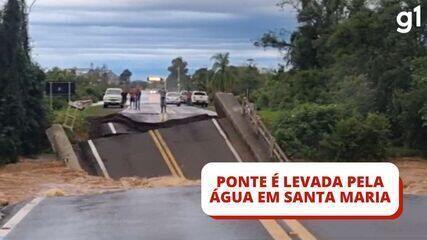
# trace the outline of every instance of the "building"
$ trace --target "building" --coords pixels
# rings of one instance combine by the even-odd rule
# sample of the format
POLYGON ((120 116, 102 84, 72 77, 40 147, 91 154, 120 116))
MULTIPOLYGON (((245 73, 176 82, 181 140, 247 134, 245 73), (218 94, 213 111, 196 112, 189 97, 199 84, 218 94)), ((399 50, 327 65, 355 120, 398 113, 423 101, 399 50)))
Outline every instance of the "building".
POLYGON ((162 77, 154 76, 149 76, 147 79, 148 82, 151 83, 160 83, 164 82, 164 79, 162 77))
POLYGON ((156 76, 149 76, 147 79, 148 85, 149 83, 148 87, 151 89, 159 89, 165 87, 165 81, 162 77, 156 76))
POLYGON ((109 85, 118 85, 120 84, 119 77, 112 71, 105 66, 101 67, 93 68, 79 68, 75 67, 73 68, 65 69, 65 71, 72 73, 79 77, 87 77, 98 82, 104 82, 108 84, 109 85))
POLYGON ((73 73, 77 76, 82 76, 88 74, 90 72, 91 68, 79 68, 75 67, 77 68, 67 69, 67 70, 73 73))

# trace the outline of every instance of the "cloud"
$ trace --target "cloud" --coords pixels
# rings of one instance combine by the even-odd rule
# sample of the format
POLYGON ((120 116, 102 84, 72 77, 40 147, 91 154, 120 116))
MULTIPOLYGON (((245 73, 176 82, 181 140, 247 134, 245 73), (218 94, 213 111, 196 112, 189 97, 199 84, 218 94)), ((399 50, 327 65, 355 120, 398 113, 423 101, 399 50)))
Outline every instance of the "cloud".
POLYGON ((169 9, 190 11, 211 12, 242 12, 265 11, 270 13, 279 11, 276 5, 277 1, 273 0, 218 0, 214 1, 210 0, 132 0, 93 0, 89 1, 85 0, 64 0, 60 1, 54 0, 38 0, 35 8, 43 10, 60 9, 86 10, 105 11, 103 10, 126 11, 126 12, 135 11, 139 12, 143 10, 148 10, 148 11, 169 9))
POLYGON ((61 11, 41 12, 34 12, 31 16, 31 23, 34 25, 63 25, 82 26, 92 25, 99 26, 120 26, 149 27, 179 25, 186 25, 203 22, 201 23, 224 21, 228 21, 239 18, 239 16, 227 13, 200 12, 188 11, 150 11, 138 12, 132 11, 128 12, 120 11, 80 11, 76 12, 72 10, 59 10, 61 11))
POLYGON ((276 5, 276 0, 138 0, 89 0, 38 0, 30 15, 30 31, 34 57, 42 66, 49 67, 58 66, 62 67, 87 66, 91 63, 106 64, 119 73, 123 68, 129 68, 135 72, 138 79, 152 74, 167 75, 167 68, 173 57, 181 56, 188 61, 192 70, 210 65, 210 57, 216 52, 230 52, 232 64, 243 64, 247 58, 255 58, 260 66, 275 67, 281 60, 281 56, 274 50, 266 51, 254 47, 252 41, 268 30, 283 28, 290 30, 295 29, 295 13, 288 9, 281 11, 276 5))

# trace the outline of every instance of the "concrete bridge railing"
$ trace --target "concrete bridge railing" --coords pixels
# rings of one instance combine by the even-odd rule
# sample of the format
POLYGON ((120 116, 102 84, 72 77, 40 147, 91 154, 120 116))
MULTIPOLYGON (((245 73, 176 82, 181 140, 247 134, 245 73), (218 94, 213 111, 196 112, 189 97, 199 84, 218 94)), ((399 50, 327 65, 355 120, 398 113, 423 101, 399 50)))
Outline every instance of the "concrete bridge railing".
POLYGON ((277 143, 275 139, 268 130, 257 114, 252 104, 245 100, 242 106, 237 100, 233 94, 227 93, 215 93, 215 106, 220 117, 225 117, 229 119, 238 134, 246 144, 258 161, 289 161, 289 158, 285 154, 277 143))
POLYGON ((77 170, 82 170, 82 168, 77 157, 76 153, 75 153, 71 143, 68 138, 62 126, 58 124, 54 124, 52 127, 46 130, 46 133, 54 151, 57 155, 59 159, 65 163, 67 167, 77 170))

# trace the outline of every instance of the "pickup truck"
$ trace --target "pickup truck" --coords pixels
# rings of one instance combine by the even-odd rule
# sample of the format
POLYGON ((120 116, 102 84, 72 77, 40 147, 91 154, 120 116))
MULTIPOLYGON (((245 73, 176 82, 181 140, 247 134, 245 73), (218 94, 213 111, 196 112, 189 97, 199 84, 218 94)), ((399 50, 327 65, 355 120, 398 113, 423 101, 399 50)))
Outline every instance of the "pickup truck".
POLYGON ((191 99, 191 103, 195 105, 201 105, 203 107, 207 107, 209 103, 209 98, 207 93, 202 91, 194 91, 192 94, 191 99))

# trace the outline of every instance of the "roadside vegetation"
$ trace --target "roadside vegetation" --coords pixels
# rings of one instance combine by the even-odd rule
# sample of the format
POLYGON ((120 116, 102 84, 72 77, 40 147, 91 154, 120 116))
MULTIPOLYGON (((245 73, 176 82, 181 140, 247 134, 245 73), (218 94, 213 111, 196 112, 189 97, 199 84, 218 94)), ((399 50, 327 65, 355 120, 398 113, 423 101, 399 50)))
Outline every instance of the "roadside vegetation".
MULTIPOLYGON (((294 158, 314 160, 357 161, 362 160, 381 160, 391 155, 400 156, 427 155, 427 27, 415 28, 408 34, 397 33, 396 16, 400 11, 408 11, 419 4, 420 0, 390 0, 314 1, 281 0, 278 5, 283 8, 294 7, 297 13, 298 28, 290 34, 286 29, 267 32, 254 43, 256 47, 276 49, 284 54, 283 65, 277 70, 261 69, 253 59, 247 59, 246 65, 236 66, 230 64, 231 55, 225 51, 211 57, 211 66, 198 69, 190 76, 187 63, 181 56, 172 60, 167 81, 168 91, 187 90, 204 90, 212 97, 215 92, 232 92, 240 99, 247 97, 255 103, 263 120, 270 129, 284 150, 294 158)), ((28 31, 28 9, 24 0, 7 0, 0 13, 0 164, 15 162, 20 155, 32 155, 38 153, 48 146, 43 131, 52 123, 62 123, 67 106, 67 97, 54 97, 52 110, 43 94, 46 81, 76 82, 76 93, 71 100, 91 99, 95 102, 100 101, 106 88, 110 87, 139 85, 146 86, 146 82, 130 82, 132 73, 127 69, 117 76, 105 66, 90 68, 85 74, 78 69, 66 69, 54 68, 44 72, 31 58, 28 31)), ((92 116, 100 116, 111 113, 100 106, 89 108, 81 112, 76 123, 76 139, 84 138, 86 119, 92 116)), ((427 15, 423 13, 422 23, 427 22, 427 15)), ((422 9, 427 9, 427 2, 422 1, 422 9)))
MULTIPOLYGON (((50 99, 44 95, 46 81, 67 82, 73 82, 76 86, 76 92, 70 100, 83 100, 90 99, 95 102, 101 100, 106 87, 113 87, 121 85, 130 85, 131 72, 126 69, 121 75, 117 76, 105 66, 99 67, 92 67, 82 74, 79 69, 66 69, 54 68, 45 72, 32 60, 28 32, 28 15, 29 9, 24 0, 8 0, 0 11, 0 165, 16 162, 19 156, 32 156, 46 150, 49 146, 44 131, 53 123, 63 123, 68 105, 68 96, 54 96, 52 103, 52 108, 50 108, 50 99)), ((76 121, 74 133, 69 133, 72 139, 78 140, 84 138, 86 134, 86 119, 91 117, 107 115, 116 112, 115 108, 107 111, 100 106, 96 106, 87 109, 79 113, 76 121)))
MULTIPOLYGON (((95 103, 102 100, 104 92, 108 88, 117 87, 121 87, 130 85, 130 78, 132 74, 129 70, 125 69, 120 76, 116 76, 106 65, 99 67, 92 67, 88 69, 83 69, 83 71, 76 68, 72 69, 62 69, 58 67, 55 67, 47 71, 45 75, 47 82, 70 82, 75 84, 75 94, 72 94, 71 101, 82 100, 91 100, 95 103)), ((65 129, 72 143, 85 140, 88 138, 88 119, 92 117, 99 117, 115 113, 122 109, 115 109, 117 108, 104 109, 102 105, 100 106, 91 106, 82 111, 77 112, 77 117, 72 131, 65 129)), ((47 107, 46 111, 48 118, 50 124, 63 124, 65 120, 68 107, 68 96, 57 95, 53 97, 52 108, 50 108, 50 101, 49 96, 45 96, 44 100, 47 107)))
MULTIPOLYGON (((427 28, 417 28, 406 34, 401 34, 396 31, 395 17, 401 10, 409 11, 421 2, 413 0, 399 1, 364 1, 304 1, 301 5, 300 1, 287 0, 281 2, 280 7, 294 7, 298 14, 299 28, 289 36, 274 32, 265 33, 255 45, 267 48, 275 48, 286 53, 284 66, 257 91, 253 98, 265 119, 274 122, 269 124, 282 147, 295 158, 344 161, 353 160, 376 160, 385 158, 390 154, 401 155, 418 153, 427 155, 427 51, 426 47, 427 28), (277 112, 281 117, 271 118, 273 112, 277 112)), ((422 22, 426 22, 425 14, 422 22)))
POLYGON ((28 9, 24 0, 8 0, 0 11, 0 165, 18 161, 18 156, 23 155, 31 156, 40 152, 47 144, 44 131, 48 125, 46 114, 46 106, 43 101, 43 94, 45 74, 39 66, 31 60, 28 30, 28 9))
MULTIPOLYGON (((297 12, 298 28, 291 33, 285 29, 267 32, 254 44, 259 48, 275 48, 284 54, 284 61, 280 69, 274 72, 258 68, 253 60, 249 58, 246 65, 240 66, 230 65, 230 55, 226 53, 219 53, 211 57, 212 67, 197 69, 192 76, 186 76, 187 70, 182 71, 183 88, 205 90, 212 96, 216 91, 231 92, 241 98, 245 96, 255 103, 263 120, 273 133, 284 150, 294 158, 317 160, 353 161, 380 160, 392 156, 427 155, 427 27, 415 28, 408 34, 397 33, 396 17, 400 11, 410 11, 421 2, 416 0, 399 0, 310 1, 282 0, 278 5, 283 8, 293 7, 297 12)), ((176 72, 178 64, 182 70, 187 68, 187 63, 180 57, 173 61, 170 71, 176 72)), ((168 80, 177 80, 172 73, 168 80)), ((427 9, 427 3, 423 2, 423 9, 427 9)), ((427 15, 423 15, 423 23, 427 20, 427 15)))
MULTIPOLYGON (((65 130, 69 138, 72 143, 76 143, 80 141, 84 141, 88 139, 89 119, 99 117, 101 117, 116 113, 122 110, 121 108, 105 108, 101 105, 96 106, 90 106, 83 110, 78 112, 76 120, 74 126, 73 131, 65 130)), ((59 124, 63 124, 67 113, 67 108, 63 108, 58 110, 53 111, 53 115, 51 121, 53 123, 59 124)))
POLYGON ((206 91, 212 99, 215 92, 229 92, 233 93, 239 97, 249 96, 256 92, 260 87, 267 83, 268 79, 273 77, 275 73, 267 69, 259 69, 253 59, 248 59, 246 64, 239 66, 230 65, 230 54, 226 52, 214 54, 211 58, 212 65, 211 68, 202 68, 198 69, 191 75, 188 74, 188 64, 182 57, 178 57, 172 60, 172 65, 167 69, 170 73, 167 79, 167 91, 177 91, 179 89, 189 91, 199 90, 200 91, 206 91), (180 75, 179 79, 180 85, 178 89, 178 85, 178 72, 180 75))
MULTIPOLYGON (((95 102, 101 101, 105 90, 110 87, 118 87, 121 85, 130 83, 130 77, 132 74, 129 70, 125 70, 120 77, 114 75, 114 73, 105 66, 89 68, 86 73, 77 73, 78 69, 63 69, 56 67, 51 69, 46 72, 46 81, 57 82, 71 82, 76 84, 75 94, 71 95, 71 100, 91 100, 95 102)), ((67 96, 55 96, 53 100, 53 111, 62 110, 67 107, 68 101, 67 96)))

